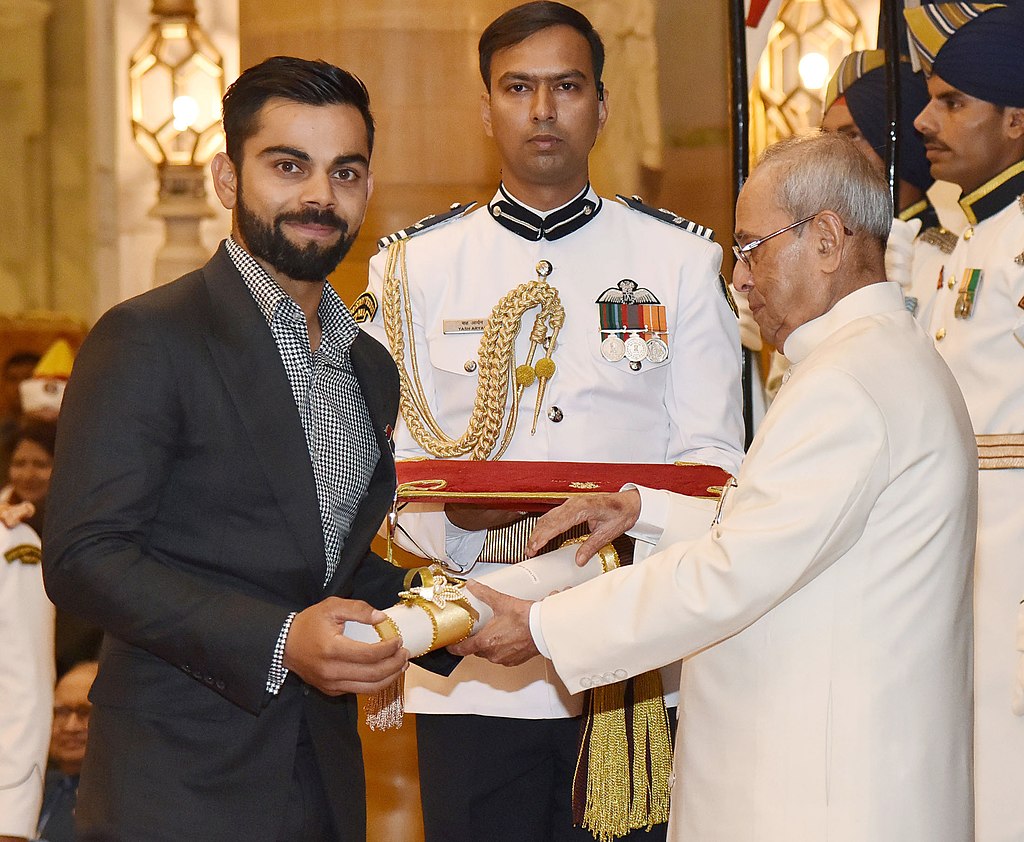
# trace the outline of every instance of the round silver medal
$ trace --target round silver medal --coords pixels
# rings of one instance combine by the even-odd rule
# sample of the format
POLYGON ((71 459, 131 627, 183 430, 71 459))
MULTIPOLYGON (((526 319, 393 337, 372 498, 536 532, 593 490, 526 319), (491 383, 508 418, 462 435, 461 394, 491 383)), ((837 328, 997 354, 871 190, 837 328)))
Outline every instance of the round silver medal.
POLYGON ((604 359, 612 363, 620 361, 625 355, 625 344, 621 338, 613 334, 604 339, 601 345, 601 353, 604 359))
POLYGON ((631 362, 639 362, 648 358, 648 344, 637 334, 633 334, 624 342, 625 350, 625 358, 631 362))
POLYGON ((659 337, 655 336, 647 341, 648 359, 654 363, 661 363, 667 360, 669 355, 669 349, 667 343, 659 337))

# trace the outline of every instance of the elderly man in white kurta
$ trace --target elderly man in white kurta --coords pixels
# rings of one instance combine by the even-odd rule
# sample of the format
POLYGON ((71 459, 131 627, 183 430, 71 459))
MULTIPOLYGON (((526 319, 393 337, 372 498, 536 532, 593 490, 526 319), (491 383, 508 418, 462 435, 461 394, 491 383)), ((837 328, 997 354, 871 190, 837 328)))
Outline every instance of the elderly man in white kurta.
POLYGON ((578 551, 580 560, 623 529, 660 543, 645 561, 533 604, 470 586, 496 606, 496 620, 456 649, 511 663, 539 649, 573 692, 684 657, 669 838, 691 842, 966 842, 971 839, 971 574, 976 511, 975 447, 966 407, 950 372, 904 305, 898 284, 884 281, 883 250, 892 214, 884 182, 846 138, 826 135, 786 142, 769 151, 744 188, 737 207, 737 287, 746 291, 761 330, 794 363, 715 519, 697 501, 643 488, 571 502, 541 519, 530 545, 570 523, 589 521, 593 537, 578 551))

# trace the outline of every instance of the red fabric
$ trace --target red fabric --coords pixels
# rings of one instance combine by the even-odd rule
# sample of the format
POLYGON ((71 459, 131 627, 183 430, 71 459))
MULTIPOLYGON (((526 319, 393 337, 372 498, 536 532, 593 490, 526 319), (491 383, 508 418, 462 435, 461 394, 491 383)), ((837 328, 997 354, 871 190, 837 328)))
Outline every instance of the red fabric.
POLYGON ((746 22, 746 26, 750 28, 756 28, 759 26, 761 19, 769 4, 770 0, 751 0, 746 22))
POLYGON ((399 486, 399 501, 426 500, 441 503, 473 503, 495 508, 510 508, 522 511, 543 511, 558 505, 574 494, 617 491, 628 482, 696 497, 715 497, 731 475, 715 466, 694 465, 501 461, 420 460, 398 462, 396 466, 399 486), (444 480, 444 488, 427 489, 422 484, 434 480, 444 480), (420 483, 420 487, 408 487, 408 483, 420 483))

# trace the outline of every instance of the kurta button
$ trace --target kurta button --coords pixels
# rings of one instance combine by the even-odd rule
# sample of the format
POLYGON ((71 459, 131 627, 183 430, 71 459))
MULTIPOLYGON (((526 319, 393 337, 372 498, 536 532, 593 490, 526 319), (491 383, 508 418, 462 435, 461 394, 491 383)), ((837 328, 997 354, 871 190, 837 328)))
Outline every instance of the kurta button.
POLYGON ((593 682, 588 677, 584 677, 580 679, 580 686, 585 689, 590 688, 593 682))
POLYGON ((614 673, 615 679, 620 680, 624 679, 628 676, 624 669, 617 669, 614 673))
POLYGON ((468 373, 474 372, 477 368, 477 362, 474 360, 469 360, 464 363, 464 370, 468 373))
POLYGON ((557 406, 553 406, 548 409, 547 416, 549 420, 555 423, 562 422, 564 415, 561 409, 557 406))
POLYGON ((607 684, 615 683, 616 677, 612 672, 608 672, 603 675, 603 681, 607 684))
POLYGON ((946 333, 945 328, 941 328, 936 332, 935 337, 936 341, 941 341, 945 337, 946 333))

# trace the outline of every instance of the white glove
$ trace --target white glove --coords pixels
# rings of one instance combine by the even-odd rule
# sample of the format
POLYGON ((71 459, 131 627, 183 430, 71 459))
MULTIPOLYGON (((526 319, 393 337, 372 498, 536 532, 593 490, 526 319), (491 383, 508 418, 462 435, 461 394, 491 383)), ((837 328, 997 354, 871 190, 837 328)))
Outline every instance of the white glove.
POLYGON ((898 282, 904 291, 910 290, 912 283, 913 244, 921 228, 921 220, 917 219, 906 221, 894 219, 886 247, 885 258, 886 280, 898 282))
POLYGON ((1022 601, 1018 614, 1017 634, 1018 664, 1012 704, 1013 713, 1019 716, 1024 716, 1024 601, 1022 601))

